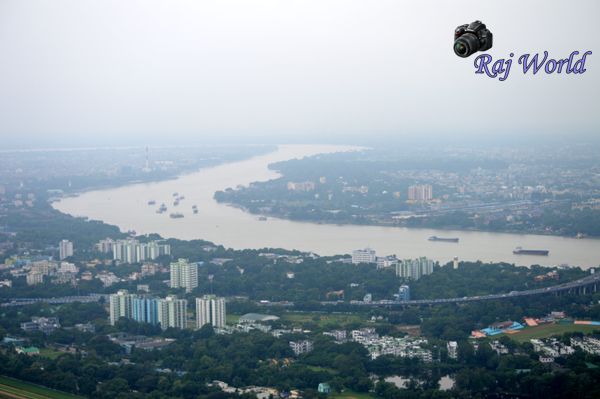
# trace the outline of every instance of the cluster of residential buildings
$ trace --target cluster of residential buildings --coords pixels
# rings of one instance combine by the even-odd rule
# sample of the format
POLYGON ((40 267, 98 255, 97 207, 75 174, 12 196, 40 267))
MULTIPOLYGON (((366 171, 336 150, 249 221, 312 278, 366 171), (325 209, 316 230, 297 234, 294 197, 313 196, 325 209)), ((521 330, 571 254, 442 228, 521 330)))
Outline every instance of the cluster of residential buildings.
MULTIPOLYGON (((173 328, 183 329, 188 327, 187 308, 189 302, 185 299, 179 299, 176 295, 171 295, 164 298, 156 298, 144 295, 131 294, 126 290, 121 290, 109 296, 109 319, 112 326, 121 318, 131 319, 139 322, 160 325, 162 329, 173 328)), ((200 298, 196 298, 196 321, 195 325, 198 329, 207 324, 220 328, 224 327, 226 322, 225 299, 211 295, 206 295, 200 298)))
POLYGON ((407 337, 399 338, 388 336, 381 336, 376 332, 374 328, 363 328, 358 330, 354 330, 350 332, 351 340, 364 346, 369 352, 371 359, 375 359, 380 356, 388 355, 411 358, 417 358, 425 362, 432 362, 432 352, 422 347, 428 343, 426 339, 422 338, 407 337))
POLYGON ((163 255, 171 255, 171 249, 169 244, 165 244, 163 240, 158 240, 142 243, 135 239, 113 240, 108 238, 99 242, 95 246, 96 250, 103 253, 112 253, 113 259, 127 263, 139 263, 148 260, 153 260, 163 255))
POLYGON ((45 334, 49 334, 53 332, 61 326, 57 317, 32 317, 31 322, 25 322, 21 323, 20 327, 23 331, 28 332, 40 331, 45 334))
POLYGON ((24 267, 29 270, 26 273, 26 279, 27 285, 35 285, 43 283, 46 277, 51 277, 53 283, 75 283, 77 274, 80 270, 73 263, 65 262, 58 262, 46 260, 42 260, 38 261, 32 262, 24 267))
POLYGON ((306 192, 314 191, 315 189, 315 183, 311 181, 297 182, 291 182, 291 181, 287 183, 287 189, 291 191, 306 192))
POLYGON ((434 265, 434 261, 426 257, 422 257, 414 259, 408 259, 400 260, 395 255, 383 256, 381 257, 377 256, 376 251, 370 248, 352 250, 351 264, 376 264, 377 269, 395 268, 397 277, 414 280, 417 280, 423 276, 433 273, 434 265))

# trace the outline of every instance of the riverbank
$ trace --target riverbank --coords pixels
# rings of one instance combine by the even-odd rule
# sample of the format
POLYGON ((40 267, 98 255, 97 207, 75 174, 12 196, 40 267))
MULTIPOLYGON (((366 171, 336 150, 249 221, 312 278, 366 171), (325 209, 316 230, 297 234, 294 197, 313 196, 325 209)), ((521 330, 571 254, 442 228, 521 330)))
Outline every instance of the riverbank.
POLYGON ((254 182, 267 181, 280 177, 279 173, 267 167, 275 162, 319 154, 355 150, 350 146, 290 145, 280 147, 274 152, 242 161, 223 164, 163 182, 135 184, 113 189, 87 192, 73 198, 66 198, 52 204, 55 209, 74 216, 83 216, 117 226, 123 231, 133 230, 140 234, 156 233, 167 238, 177 238, 185 240, 202 239, 236 249, 280 248, 310 251, 323 255, 347 254, 355 249, 370 246, 381 255, 395 254, 403 259, 425 256, 444 263, 452 260, 455 256, 462 260, 480 260, 484 262, 507 262, 522 265, 542 264, 551 266, 565 264, 586 267, 596 267, 600 262, 600 246, 597 239, 577 239, 553 236, 497 233, 475 231, 353 225, 336 225, 301 222, 272 217, 263 222, 255 215, 215 201, 213 197, 215 192, 231 187, 248 186, 254 182), (177 208, 185 217, 171 220, 167 214, 156 214, 155 209, 146 203, 151 199, 159 203, 171 204, 174 191, 187 197, 177 208), (511 251, 518 247, 550 250, 549 256, 516 256, 511 251), (431 242, 427 238, 434 235, 441 236, 450 235, 461 238, 458 244, 431 242), (198 214, 192 214, 192 204, 198 205, 198 214))

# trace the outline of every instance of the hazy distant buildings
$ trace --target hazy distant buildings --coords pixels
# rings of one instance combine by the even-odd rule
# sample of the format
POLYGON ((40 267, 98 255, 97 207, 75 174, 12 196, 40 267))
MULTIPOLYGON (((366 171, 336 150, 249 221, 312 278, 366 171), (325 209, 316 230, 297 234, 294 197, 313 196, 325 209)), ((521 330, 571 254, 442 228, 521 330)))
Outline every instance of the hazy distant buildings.
POLYGON ((226 324, 226 312, 225 299, 223 298, 212 295, 206 295, 201 298, 196 298, 196 328, 200 329, 203 325, 210 324, 214 327, 223 328, 226 324))
POLYGON ((73 243, 70 241, 66 240, 62 240, 59 244, 59 256, 60 260, 63 260, 69 257, 73 256, 73 243))
POLYGON ((415 259, 407 259, 399 261, 396 267, 396 275, 402 278, 414 280, 417 280, 423 276, 433 273, 434 262, 426 257, 422 257, 415 259))
POLYGON ((421 202, 424 201, 429 201, 433 199, 432 189, 432 185, 413 185, 408 187, 408 200, 421 202))
POLYGON ((39 284, 43 283, 44 274, 39 272, 31 271, 26 276, 26 284, 30 286, 39 284))
POLYGON ((170 288, 185 288, 186 292, 190 292, 198 286, 198 267, 197 263, 189 263, 187 259, 178 259, 178 261, 170 263, 170 288))
POLYGON ((307 192, 312 191, 315 189, 315 183, 310 181, 307 181, 303 182, 288 182, 287 185, 287 189, 291 191, 307 192))
POLYGON ((111 248, 113 255, 113 259, 129 263, 139 263, 148 260, 153 260, 163 255, 170 255, 170 245, 165 244, 161 241, 153 241, 146 243, 141 243, 137 240, 133 239, 127 239, 125 240, 118 240, 111 243, 107 240, 104 240, 95 245, 97 249, 106 249, 111 248))
POLYGON ((382 269, 396 266, 398 262, 398 260, 395 255, 389 255, 391 256, 377 257, 376 256, 377 269, 382 269))
POLYGON ((363 249, 358 249, 353 251, 352 256, 352 264, 369 263, 376 263, 376 251, 370 248, 363 249))

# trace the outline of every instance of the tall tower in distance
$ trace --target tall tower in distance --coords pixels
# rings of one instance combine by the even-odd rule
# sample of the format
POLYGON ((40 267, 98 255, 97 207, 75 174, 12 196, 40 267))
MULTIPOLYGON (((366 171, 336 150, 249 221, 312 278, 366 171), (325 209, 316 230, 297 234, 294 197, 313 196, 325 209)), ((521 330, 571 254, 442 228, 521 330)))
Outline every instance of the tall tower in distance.
POLYGON ((149 148, 147 145, 145 148, 145 165, 142 171, 147 173, 151 171, 150 165, 149 162, 149 148))
POLYGON ((196 328, 199 329, 206 324, 210 324, 214 327, 223 328, 226 324, 226 318, 225 299, 221 297, 217 297, 214 295, 205 295, 201 298, 196 298, 196 328))
POLYGON ((178 259, 178 261, 170 263, 170 288, 185 288, 188 293, 198 287, 198 267, 197 263, 189 263, 187 259, 178 259))
POLYGON ((63 260, 71 256, 73 256, 73 243, 70 241, 66 240, 62 240, 59 244, 59 256, 60 260, 63 260))
POLYGON ((453 269, 455 270, 459 268, 459 260, 457 256, 456 255, 453 259, 453 269))

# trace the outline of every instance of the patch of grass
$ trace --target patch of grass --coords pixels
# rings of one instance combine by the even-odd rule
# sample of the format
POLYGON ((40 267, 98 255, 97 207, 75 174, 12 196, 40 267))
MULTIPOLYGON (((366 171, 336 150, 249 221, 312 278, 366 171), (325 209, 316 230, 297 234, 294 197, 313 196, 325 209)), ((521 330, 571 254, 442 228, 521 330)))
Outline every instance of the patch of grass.
POLYGON ((518 342, 526 342, 532 339, 548 338, 552 336, 561 335, 565 333, 576 332, 581 332, 587 334, 591 333, 595 331, 600 332, 600 326, 573 324, 545 324, 533 327, 527 327, 514 334, 502 334, 494 336, 491 338, 496 339, 504 335, 518 342))
POLYGON ((310 370, 312 371, 319 372, 327 372, 333 374, 337 374, 338 372, 338 371, 332 368, 316 366, 310 365, 305 366, 310 370))
POLYGON ((361 324, 367 321, 359 315, 353 314, 318 313, 318 312, 289 312, 282 315, 282 320, 289 322, 296 326, 300 326, 305 323, 315 323, 318 327, 323 329, 339 327, 344 328, 350 324, 361 324))
POLYGON ((226 314, 226 324, 232 325, 237 324, 239 319, 241 316, 242 315, 226 314))
POLYGON ((40 356, 42 356, 51 359, 55 359, 61 355, 63 353, 53 349, 49 348, 41 348, 40 351, 40 356))
POLYGON ((0 395, 1 397, 3 392, 17 397, 28 399, 82 399, 84 397, 64 392, 51 389, 38 385, 15 379, 7 377, 0 376, 0 395))

